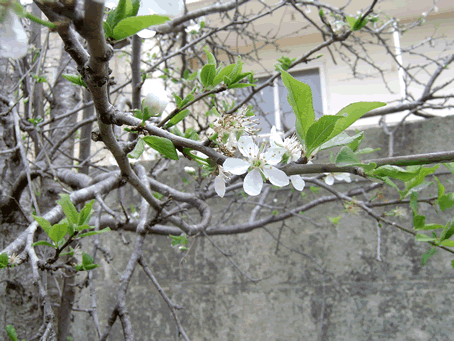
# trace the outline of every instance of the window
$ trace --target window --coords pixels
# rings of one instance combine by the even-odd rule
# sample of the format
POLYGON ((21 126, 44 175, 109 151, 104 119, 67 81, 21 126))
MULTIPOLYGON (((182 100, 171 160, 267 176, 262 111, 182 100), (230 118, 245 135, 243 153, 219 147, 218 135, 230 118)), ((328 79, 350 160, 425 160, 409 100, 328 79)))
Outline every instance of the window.
MULTIPOLYGON (((288 102, 287 97, 288 91, 280 78, 275 80, 273 85, 263 88, 252 102, 255 108, 256 113, 260 121, 259 128, 261 128, 260 135, 264 135, 269 134, 274 124, 279 131, 287 131, 292 129, 295 125, 296 119, 292 108, 288 102)), ((324 89, 321 74, 321 68, 316 68, 292 72, 291 75, 298 80, 307 84, 311 87, 313 98, 313 105, 316 119, 320 118, 326 110, 324 107, 323 95, 324 89)), ((258 78, 257 83, 259 87, 269 79, 269 77, 258 78)), ((239 96, 244 98, 244 94, 239 96)))

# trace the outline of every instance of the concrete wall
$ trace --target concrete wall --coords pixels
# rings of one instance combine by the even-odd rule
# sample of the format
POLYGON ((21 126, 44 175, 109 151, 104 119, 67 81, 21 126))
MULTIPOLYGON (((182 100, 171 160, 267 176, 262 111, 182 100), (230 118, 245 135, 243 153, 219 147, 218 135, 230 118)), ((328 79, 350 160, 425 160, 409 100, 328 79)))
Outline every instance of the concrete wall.
MULTIPOLYGON (((390 226, 383 226, 381 233, 381 261, 377 261, 377 223, 361 211, 356 215, 343 212, 343 207, 338 201, 307 211, 304 216, 313 220, 315 224, 298 218, 288 220, 281 234, 281 244, 276 252, 276 242, 265 229, 258 229, 248 234, 210 237, 250 277, 263 279, 258 282, 252 282, 238 272, 219 251, 205 238, 190 239, 190 252, 186 256, 170 246, 170 238, 162 236, 147 236, 145 257, 158 281, 173 301, 184 306, 179 315, 191 340, 445 340, 452 339, 454 316, 452 312, 454 281, 453 270, 450 263, 454 256, 440 249, 425 267, 421 267, 421 254, 430 248, 427 244, 415 242, 413 237, 390 226), (327 216, 341 215, 337 228, 328 221, 327 216), (291 251, 285 247, 296 249, 299 253, 291 251)), ((128 306, 137 340, 177 340, 175 324, 166 304, 141 270, 134 273, 128 297, 128 306)), ((102 245, 109 250, 114 259, 111 265, 100 259, 100 268, 94 270, 99 318, 103 327, 115 300, 120 276, 126 264, 136 237, 131 233, 122 233, 130 245, 124 245, 118 234, 113 232, 101 236, 102 245)), ((405 125, 396 134, 396 155, 451 150, 453 143, 454 117, 434 119, 405 125)), ((95 340, 93 324, 87 313, 75 312, 74 340, 95 340)), ((387 138, 380 129, 367 130, 364 146, 383 149, 369 157, 382 157, 387 155, 387 138)), ((429 204, 419 204, 420 211, 428 215, 427 221, 443 223, 453 218, 451 212, 437 214, 429 204)), ((170 167, 162 179, 173 184, 175 177, 188 176, 179 168, 170 167)), ((297 195, 294 200, 306 202, 320 196, 331 195, 321 189, 318 195, 305 188, 306 200, 297 195)), ((228 200, 216 199, 213 204, 217 213, 213 219, 213 225, 223 211, 228 200)), ((411 229, 411 212, 406 206, 406 215, 395 220, 411 229)), ((79 301, 79 308, 91 307, 88 288, 79 301)), ((111 340, 122 340, 120 322, 116 321, 111 340)), ((393 189, 383 188, 384 200, 392 200, 398 197, 393 189)), ((234 217, 226 223, 231 224, 245 220, 243 213, 236 211, 234 217)), ((266 226, 269 232, 277 237, 281 224, 266 226)), ((436 186, 430 186, 420 197, 436 194, 436 186)), ((344 189, 356 187, 358 183, 354 180, 350 185, 340 184, 334 186, 344 189)), ((386 206, 376 210, 381 213, 389 212, 397 206, 386 206)), ((440 179, 447 185, 451 175, 440 175, 440 179)), ((139 200, 132 194, 132 203, 138 207, 139 200)), ((82 249, 93 250, 87 243, 82 249)))

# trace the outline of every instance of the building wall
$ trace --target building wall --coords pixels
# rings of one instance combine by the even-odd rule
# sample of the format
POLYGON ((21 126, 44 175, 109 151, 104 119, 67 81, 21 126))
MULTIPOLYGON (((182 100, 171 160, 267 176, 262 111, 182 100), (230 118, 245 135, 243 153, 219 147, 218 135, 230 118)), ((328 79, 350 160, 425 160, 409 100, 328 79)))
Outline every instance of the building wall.
MULTIPOLYGON (((414 237, 385 224, 381 229, 380 262, 377 258, 377 223, 362 212, 349 215, 338 201, 306 211, 303 216, 313 221, 296 218, 289 219, 281 234, 281 245, 263 228, 239 235, 210 237, 212 241, 244 272, 260 282, 252 282, 238 272, 207 238, 190 238, 190 252, 186 255, 172 248, 170 238, 163 236, 147 236, 144 256, 157 279, 174 303, 184 305, 178 313, 191 340, 394 340, 444 341, 451 339, 454 319, 452 313, 454 282, 451 254, 440 249, 425 267, 421 266, 421 254, 430 249, 427 244, 414 242, 414 237), (333 217, 342 215, 337 227, 330 223, 327 216, 333 217)), ((175 324, 164 301, 141 270, 137 268, 131 283, 127 304, 137 340, 177 340, 175 324)), ((113 232, 100 236, 101 245, 107 249, 114 258, 110 265, 100 258, 100 267, 93 272, 97 290, 98 316, 103 327, 115 300, 120 277, 134 244, 135 234, 123 232, 123 238, 113 232), (122 240, 130 242, 126 246, 122 240)), ((453 143, 454 117, 432 119, 406 124, 398 130, 395 141, 396 155, 450 150, 453 143)), ((364 146, 382 149, 368 157, 374 158, 387 156, 387 138, 381 129, 366 130, 364 146)), ((74 340, 94 340, 91 318, 86 313, 75 313, 74 340)), ((443 224, 452 218, 450 211, 437 213, 429 204, 419 204, 420 211, 428 216, 426 221, 443 224)), ((171 165, 160 180, 170 183, 187 175, 181 167, 171 165)), ((215 213, 210 228, 215 226, 229 199, 216 198, 210 202, 215 213)), ((252 207, 245 202, 225 224, 233 224, 247 219, 246 211, 252 207)), ((321 190, 318 195, 305 188, 306 200, 298 193, 293 199, 299 204, 331 193, 321 190)), ((141 201, 127 186, 125 207, 131 203, 137 207, 141 201)), ((407 206, 404 216, 394 219, 404 226, 411 229, 411 213, 407 206)), ((356 177, 351 184, 335 184, 336 189, 347 190, 365 182, 356 177)), ((87 289, 77 304, 82 308, 90 307, 92 303, 87 289)), ((397 191, 383 188, 384 201, 398 199, 397 191)), ((121 340, 121 326, 117 320, 110 340, 121 340)), ((419 196, 425 198, 438 192, 433 184, 419 196)), ((277 236, 282 225, 274 224, 266 227, 271 234, 277 236)), ((438 176, 449 190, 453 190, 446 173, 438 176)), ((397 207, 393 205, 376 209, 381 215, 397 207)), ((187 183, 178 188, 193 192, 193 183, 187 183)), ((118 198, 115 192, 109 200, 115 209, 118 198)), ((326 152, 317 162, 325 162, 328 156, 326 152)), ((88 251, 93 248, 89 243, 82 247, 88 251)), ((276 199, 280 202, 282 195, 277 194, 276 199)), ((442 165, 438 171, 447 171, 442 165)))

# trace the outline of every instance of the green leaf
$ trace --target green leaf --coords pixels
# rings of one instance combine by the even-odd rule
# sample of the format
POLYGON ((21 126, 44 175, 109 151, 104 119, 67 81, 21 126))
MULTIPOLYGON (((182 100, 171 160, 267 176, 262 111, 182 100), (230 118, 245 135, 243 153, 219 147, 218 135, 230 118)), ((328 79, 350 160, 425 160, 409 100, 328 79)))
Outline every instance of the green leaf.
POLYGON ((204 66, 201 71, 200 76, 201 81, 205 88, 207 88, 212 85, 216 74, 216 70, 215 66, 211 64, 208 64, 204 66))
POLYGON ((307 154, 309 155, 316 148, 322 145, 322 144, 330 139, 329 135, 330 136, 335 126, 337 120, 341 119, 341 117, 328 115, 326 115, 321 117, 318 121, 312 124, 309 128, 306 135, 305 141, 307 149, 307 154))
POLYGON ((357 31, 364 27, 369 21, 368 17, 361 20, 362 16, 359 16, 357 19, 353 18, 355 20, 353 26, 352 25, 349 19, 353 17, 347 17, 347 19, 350 25, 351 29, 351 31, 357 31))
POLYGON ((446 238, 447 240, 446 235, 448 230, 450 226, 450 225, 449 221, 444 227, 441 235, 440 236, 439 243, 443 242, 446 238))
POLYGON ((312 99, 312 94, 310 86, 293 78, 288 72, 281 70, 281 76, 284 84, 288 91, 288 102, 292 107, 296 116, 297 126, 296 124, 297 133, 300 139, 306 140, 306 135, 309 129, 315 121, 315 117, 312 99))
POLYGON ((319 194, 320 188, 316 186, 309 186, 310 191, 317 194, 318 192, 319 194))
POLYGON ((3 268, 7 267, 9 262, 8 259, 9 259, 7 254, 6 252, 2 252, 4 253, 0 254, 0 269, 3 268))
POLYGON ((59 223, 54 225, 53 225, 51 229, 48 234, 52 241, 56 244, 67 234, 69 227, 67 223, 59 223))
POLYGON ((95 227, 96 226, 91 226, 87 224, 84 224, 79 226, 75 229, 78 231, 80 231, 88 229, 94 229, 95 227))
POLYGON ((329 221, 335 225, 337 225, 339 221, 342 216, 341 215, 337 217, 329 217, 328 215, 328 219, 331 220, 329 221))
POLYGON ((181 121, 186 117, 188 116, 190 112, 188 111, 190 110, 186 109, 180 112, 169 120, 166 125, 166 128, 169 128, 175 125, 181 121))
POLYGON ((185 245, 189 243, 188 242, 187 238, 185 234, 178 236, 168 235, 171 237, 172 241, 171 245, 173 246, 181 244, 181 245, 185 245))
POLYGON ((436 241, 437 238, 426 236, 428 235, 422 234, 418 234, 415 236, 415 240, 417 241, 424 242, 432 241, 436 241))
POLYGON ((107 227, 103 229, 98 231, 92 231, 88 232, 78 235, 78 238, 83 238, 89 236, 96 235, 107 232, 111 231, 112 230, 108 227, 107 227))
POLYGON ((90 255, 84 252, 82 252, 82 263, 84 267, 89 265, 93 264, 94 260, 90 255))
POLYGON ((413 215, 416 215, 417 213, 417 203, 418 193, 416 192, 412 192, 411 195, 410 199, 410 203, 409 205, 413 212, 413 215))
POLYGON ((385 177, 390 177, 399 180, 404 181, 408 181, 416 177, 419 172, 419 169, 409 171, 402 168, 398 166, 390 165, 384 165, 379 167, 372 171, 369 175, 374 176, 385 177))
POLYGON ((74 84, 87 88, 87 87, 86 83, 82 80, 82 78, 80 74, 78 75, 66 74, 62 74, 62 77, 74 84))
POLYGON ((445 235, 445 239, 449 239, 453 234, 454 236, 454 220, 452 220, 450 225, 449 230, 448 228, 445 235))
POLYGON ((444 246, 450 247, 454 247, 454 240, 444 240, 444 241, 439 244, 439 245, 444 246))
POLYGON ((354 142, 363 137, 363 132, 361 132, 353 136, 349 136, 347 133, 343 132, 336 136, 336 137, 332 138, 326 142, 321 146, 320 150, 324 150, 335 147, 340 146, 349 145, 350 148, 354 151, 356 150, 352 148, 351 148, 350 144, 354 143, 354 142))
POLYGON ((51 228, 51 223, 46 219, 42 217, 33 215, 33 217, 43 229, 47 235, 48 234, 51 228))
POLYGON ((137 33, 142 30, 151 26, 158 25, 170 20, 170 18, 166 16, 154 15, 147 15, 143 16, 130 17, 122 20, 114 27, 112 37, 118 41, 124 39, 137 33))
POLYGON ((46 241, 38 241, 34 243, 33 242, 32 247, 34 247, 39 245, 48 246, 53 248, 57 248, 56 246, 46 241))
POLYGON ((126 17, 126 9, 127 5, 126 4, 126 0, 119 0, 117 7, 116 6, 112 24, 111 26, 114 28, 122 19, 126 17))
POLYGON ((60 194, 61 200, 56 202, 62 207, 64 213, 66 216, 68 220, 69 224, 74 225, 78 223, 79 218, 79 214, 76 208, 72 202, 69 195, 65 193, 61 193, 63 194, 60 194))
POLYGON ((410 171, 418 170, 416 176, 409 180, 405 182, 405 190, 400 194, 403 199, 410 191, 421 190, 431 184, 431 182, 424 181, 425 177, 429 175, 434 173, 439 167, 439 165, 436 165, 432 167, 425 167, 417 168, 420 166, 410 166, 406 169, 410 171))
POLYGON ((431 257, 435 254, 437 250, 436 247, 434 247, 427 251, 428 252, 423 253, 421 259, 423 267, 426 264, 430 257, 431 257))
POLYGON ((234 67, 232 71, 228 77, 228 79, 230 79, 229 83, 225 82, 225 84, 231 84, 230 82, 234 83, 233 82, 233 81, 242 71, 243 63, 241 60, 241 56, 239 56, 237 62, 234 66, 234 67))
POLYGON ((112 37, 113 33, 113 31, 108 22, 106 21, 104 21, 103 24, 105 35, 107 37, 112 37))
POLYGON ((16 331, 12 324, 10 324, 6 326, 5 329, 8 335, 11 340, 12 341, 16 341, 18 340, 16 331))
POLYGON ((132 0, 132 9, 130 15, 131 16, 137 16, 138 10, 139 12, 140 4, 140 0, 132 0))
POLYGON ((217 62, 216 64, 216 60, 213 54, 209 51, 207 47, 205 47, 204 50, 207 56, 207 64, 210 64, 215 66, 216 68, 217 62))
POLYGON ((371 162, 371 163, 365 165, 361 165, 361 166, 364 170, 367 173, 371 171, 377 167, 377 164, 375 162, 371 162))
MULTIPOLYGON (((432 224, 426 224, 421 228, 415 230, 432 230, 443 229, 444 227, 443 225, 431 223, 432 224)), ((422 217, 420 216, 415 216, 418 217, 422 217)), ((425 218, 427 217, 422 216, 425 218)))
MULTIPOLYGON (((356 152, 359 146, 362 142, 364 137, 364 135, 361 135, 361 136, 357 138, 349 144, 349 147, 355 152, 356 152)), ((356 130, 357 135, 358 134, 360 133, 359 130, 356 130)))
POLYGON ((374 152, 379 151, 382 149, 380 148, 375 148, 377 149, 369 148, 363 148, 363 149, 356 151, 355 154, 358 155, 369 154, 374 152))
POLYGON ((443 196, 439 197, 437 201, 439 205, 441 210, 444 211, 453 207, 454 205, 454 193, 450 193, 446 195, 441 195, 443 196))
POLYGON ((336 157, 335 163, 340 166, 352 165, 361 163, 360 162, 360 161, 356 154, 347 146, 344 146, 339 152, 336 157))
MULTIPOLYGON (((235 64, 231 64, 223 68, 215 77, 213 81, 212 85, 215 86, 224 81, 224 76, 229 76, 232 72, 235 67, 235 64)), ((228 85, 227 82, 226 84, 228 85)))
POLYGON ((149 146, 170 159, 177 160, 179 159, 177 153, 176 154, 176 149, 172 141, 166 138, 155 136, 147 136, 143 138, 144 142, 148 144, 149 146))
POLYGON ((236 83, 234 84, 230 85, 229 84, 228 89, 240 88, 243 88, 253 86, 257 86, 256 84, 244 83, 236 83))
POLYGON ((100 266, 98 265, 100 264, 92 264, 88 265, 82 267, 87 271, 92 270, 100 266))
POLYGON ((414 215, 413 220, 413 222, 415 230, 423 230, 425 226, 425 221, 426 217, 421 215, 414 215))
POLYGON ((358 103, 353 103, 345 107, 338 112, 335 116, 345 117, 342 119, 337 121, 336 125, 331 134, 330 139, 344 131, 351 125, 364 115, 370 111, 376 108, 381 107, 386 105, 386 103, 380 102, 356 102, 358 103))
POLYGON ((453 174, 454 174, 454 162, 450 162, 452 163, 443 163, 444 166, 453 174))
POLYGON ((142 138, 139 138, 139 139, 136 145, 133 150, 129 153, 127 154, 128 158, 137 159, 141 156, 144 151, 145 146, 144 142, 142 138))
POLYGON ((87 203, 86 203, 82 209, 79 214, 79 218, 78 225, 83 225, 88 223, 91 217, 92 209, 93 203, 94 205, 95 200, 94 199, 87 203))

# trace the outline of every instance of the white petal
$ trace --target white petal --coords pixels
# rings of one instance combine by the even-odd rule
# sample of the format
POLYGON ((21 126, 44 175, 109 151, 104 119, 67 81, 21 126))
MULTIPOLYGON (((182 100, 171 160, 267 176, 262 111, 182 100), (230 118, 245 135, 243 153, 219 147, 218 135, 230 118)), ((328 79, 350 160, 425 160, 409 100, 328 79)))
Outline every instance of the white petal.
POLYGON ((345 181, 349 183, 350 181, 351 183, 350 174, 351 173, 337 173, 333 174, 335 179, 339 181, 345 181))
POLYGON ((258 146, 254 143, 253 139, 249 136, 241 136, 239 140, 238 141, 238 148, 243 156, 250 158, 256 157, 259 151, 259 150, 258 146))
POLYGON ((272 166, 265 166, 264 168, 263 166, 263 171, 266 177, 272 184, 276 186, 281 187, 285 186, 289 184, 289 179, 285 172, 282 171, 272 166))
POLYGON ((224 170, 236 175, 240 175, 246 173, 250 166, 250 163, 244 160, 237 158, 227 158, 223 165, 224 170))
POLYGON ((272 147, 283 147, 284 144, 281 138, 279 133, 277 131, 275 126, 273 126, 271 130, 270 141, 271 148, 272 147))
POLYGON ((269 148, 262 156, 263 156, 263 158, 268 164, 275 165, 281 161, 282 160, 282 156, 285 154, 286 150, 282 148, 269 148))
POLYGON ((214 188, 216 192, 220 197, 224 197, 226 188, 225 185, 225 183, 221 176, 217 176, 215 179, 214 184, 214 188))
POLYGON ((259 170, 257 169, 253 169, 252 171, 247 174, 244 180, 243 185, 244 191, 249 195, 254 196, 259 195, 262 189, 263 185, 263 181, 259 170))
POLYGON ((334 176, 331 174, 330 174, 326 176, 325 181, 326 184, 331 186, 332 185, 334 184, 334 176))
POLYGON ((305 182, 300 175, 294 175, 290 176, 290 179, 294 188, 299 191, 301 191, 303 190, 305 186, 305 182))

